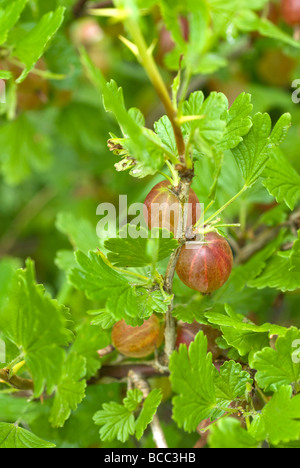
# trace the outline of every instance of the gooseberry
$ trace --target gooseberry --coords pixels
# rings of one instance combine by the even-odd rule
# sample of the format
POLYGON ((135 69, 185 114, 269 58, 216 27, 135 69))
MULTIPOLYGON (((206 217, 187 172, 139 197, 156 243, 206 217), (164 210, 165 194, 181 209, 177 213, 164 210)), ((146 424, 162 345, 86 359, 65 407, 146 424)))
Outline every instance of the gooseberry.
POLYGON ((215 232, 209 232, 204 237, 203 241, 197 241, 189 242, 183 246, 177 262, 176 271, 182 282, 189 287, 202 293, 210 293, 219 289, 225 284, 229 277, 233 266, 233 255, 229 244, 226 239, 215 232))
POLYGON ((146 319, 141 326, 133 327, 129 325, 123 320, 118 322, 113 326, 112 333, 112 342, 115 348, 122 354, 128 357, 139 358, 148 356, 153 353, 155 349, 161 345, 163 340, 163 328, 155 315, 152 315, 147 321, 146 319))
MULTIPOLYGON (((176 193, 176 188, 172 186, 168 179, 157 184, 149 193, 144 203, 144 213, 145 219, 148 225, 149 229, 158 228, 166 228, 176 236, 177 234, 178 226, 182 213, 182 207, 180 202, 176 193)), ((188 206, 187 209, 187 228, 195 224, 199 215, 199 207, 200 207, 198 198, 194 191, 190 189, 188 206)))
POLYGON ((282 15, 287 24, 291 26, 296 26, 294 25, 300 24, 300 1, 298 0, 282 0, 281 3, 281 7, 282 15))

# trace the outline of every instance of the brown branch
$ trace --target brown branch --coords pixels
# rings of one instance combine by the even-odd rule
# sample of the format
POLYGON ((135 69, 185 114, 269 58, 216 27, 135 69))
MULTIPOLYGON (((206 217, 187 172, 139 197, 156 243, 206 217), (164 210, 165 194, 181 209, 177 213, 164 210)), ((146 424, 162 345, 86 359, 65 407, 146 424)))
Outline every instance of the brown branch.
POLYGON ((251 243, 240 249, 236 258, 236 264, 241 264, 247 262, 249 259, 263 248, 269 244, 269 242, 276 238, 282 228, 289 228, 295 237, 297 237, 297 233, 300 226, 300 209, 295 210, 297 211, 292 212, 288 220, 281 224, 272 228, 267 228, 257 235, 256 239, 251 243))
MULTIPOLYGON (((170 304, 166 313, 165 324, 165 364, 168 364, 171 355, 175 348, 176 338, 176 322, 172 314, 173 308, 173 299, 170 304)), ((165 278, 165 283, 164 288, 167 293, 172 295, 173 281, 174 277, 177 263, 181 249, 181 245, 173 252, 171 256, 168 264, 166 273, 165 278)))
POLYGON ((236 259, 235 263, 238 264, 245 263, 254 255, 267 245, 271 241, 276 238, 281 229, 281 226, 271 229, 264 230, 263 232, 258 235, 255 241, 241 249, 240 250, 236 259))
POLYGON ((100 381, 106 378, 116 380, 120 380, 127 379, 129 371, 135 371, 145 379, 157 376, 165 376, 169 374, 166 372, 162 374, 159 369, 155 368, 151 365, 141 364, 137 363, 137 364, 131 363, 133 364, 115 365, 104 365, 99 371, 98 375, 90 379, 88 383, 91 384, 96 384, 100 381))
MULTIPOLYGON (((157 448, 169 448, 166 441, 165 436, 161 427, 159 419, 157 414, 155 414, 151 423, 150 424, 154 441, 157 448)), ((135 371, 131 370, 128 374, 128 378, 129 384, 133 384, 134 386, 142 391, 144 399, 146 399, 150 392, 150 387, 146 381, 142 379, 141 375, 135 371)))
POLYGON ((99 357, 102 358, 114 352, 115 351, 115 347, 111 344, 106 347, 97 351, 99 357))
POLYGON ((91 3, 87 6, 94 9, 98 9, 105 8, 113 7, 114 5, 112 0, 106 0, 95 3, 91 3))
POLYGON ((16 375, 9 377, 9 369, 4 368, 6 369, 0 369, 0 380, 7 383, 11 385, 15 388, 22 390, 32 390, 34 389, 34 385, 32 380, 30 379, 25 379, 20 377, 16 375))
POLYGON ((83 14, 85 7, 86 4, 88 0, 78 0, 74 7, 73 8, 73 13, 76 18, 79 18, 83 14))
MULTIPOLYGON (((189 191, 193 176, 193 171, 190 171, 188 175, 186 173, 182 178, 180 183, 178 197, 182 207, 180 231, 181 235, 179 247, 172 253, 167 267, 164 284, 164 289, 168 294, 172 294, 174 277, 177 263, 182 247, 185 242, 186 229, 185 220, 185 208, 189 198, 189 191)), ((173 310, 173 299, 166 314, 165 327, 165 357, 164 355, 165 364, 169 364, 169 359, 175 348, 176 338, 176 321, 172 314, 173 310)))

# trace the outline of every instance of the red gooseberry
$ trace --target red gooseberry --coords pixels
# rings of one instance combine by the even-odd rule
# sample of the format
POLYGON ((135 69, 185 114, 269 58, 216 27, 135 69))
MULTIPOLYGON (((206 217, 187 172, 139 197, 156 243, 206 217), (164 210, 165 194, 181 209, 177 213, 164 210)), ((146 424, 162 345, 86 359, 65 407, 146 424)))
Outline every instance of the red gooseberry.
POLYGON ((231 249, 226 239, 215 232, 210 232, 205 235, 203 242, 190 242, 183 246, 176 267, 176 272, 183 283, 192 289, 205 293, 210 293, 219 289, 223 286, 228 279, 232 270, 233 264, 233 257, 231 249))

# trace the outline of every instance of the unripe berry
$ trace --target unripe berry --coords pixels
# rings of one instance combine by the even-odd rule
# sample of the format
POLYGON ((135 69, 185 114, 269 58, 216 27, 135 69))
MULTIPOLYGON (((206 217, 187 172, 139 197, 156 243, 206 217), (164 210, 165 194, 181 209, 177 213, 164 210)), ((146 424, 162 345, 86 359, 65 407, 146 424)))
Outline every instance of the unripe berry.
POLYGON ((281 0, 281 5, 282 15, 287 24, 291 26, 296 26, 294 25, 300 24, 300 0, 281 0))
POLYGON ((192 289, 205 293, 210 293, 222 287, 228 279, 232 270, 233 264, 233 257, 231 249, 226 239, 214 232, 206 233, 204 242, 191 242, 187 244, 182 248, 177 264, 176 271, 182 282, 192 289))
POLYGON ((154 352, 155 348, 157 348, 162 344, 163 338, 163 328, 155 315, 153 315, 140 326, 132 327, 126 324, 125 320, 120 321, 113 326, 112 333, 112 342, 115 348, 122 354, 127 357, 140 358, 148 356, 154 352))
MULTIPOLYGON (((144 203, 145 208, 144 213, 145 219, 148 225, 149 229, 158 228, 166 228, 176 236, 179 222, 182 214, 182 207, 175 192, 176 189, 172 186, 168 180, 159 183, 150 191, 144 203)), ((197 209, 199 206, 199 201, 194 191, 190 188, 187 216, 187 228, 195 224, 197 220, 197 209)))

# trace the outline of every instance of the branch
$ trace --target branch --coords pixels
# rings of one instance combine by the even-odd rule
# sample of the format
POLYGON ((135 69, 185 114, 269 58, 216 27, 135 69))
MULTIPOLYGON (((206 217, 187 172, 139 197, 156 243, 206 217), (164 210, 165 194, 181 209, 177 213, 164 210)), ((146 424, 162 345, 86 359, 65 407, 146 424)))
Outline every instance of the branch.
POLYGON ((87 6, 94 9, 100 9, 104 8, 113 7, 114 5, 112 0, 104 0, 97 3, 91 3, 87 6))
MULTIPOLYGON (((155 414, 152 421, 150 425, 152 432, 154 441, 156 445, 156 448, 168 448, 168 446, 162 429, 160 423, 158 416, 155 414)), ((150 392, 150 388, 147 382, 141 378, 139 374, 132 370, 128 374, 129 383, 132 383, 134 386, 142 391, 144 399, 146 399, 150 392)))
POLYGON ((9 369, 5 368, 6 369, 0 369, 0 380, 9 384, 18 389, 23 390, 33 390, 34 388, 33 381, 30 379, 25 379, 15 375, 10 378, 9 375, 9 369))
POLYGON ((247 262, 252 256, 258 252, 263 248, 269 244, 269 242, 276 238, 282 228, 289 228, 293 234, 297 237, 297 232, 300 226, 300 211, 299 209, 293 212, 292 212, 289 218, 286 222, 272 228, 268 228, 262 231, 251 244, 249 244, 239 250, 236 260, 236 264, 241 264, 247 262))
MULTIPOLYGON (((169 306, 166 314, 165 325, 165 360, 167 364, 171 355, 175 348, 176 338, 176 321, 172 315, 173 307, 173 299, 169 306)), ((176 266, 181 249, 181 245, 173 252, 170 258, 166 272, 164 289, 168 294, 172 294, 173 282, 176 266)))
POLYGON ((157 376, 165 376, 169 374, 166 372, 162 373, 159 369, 155 368, 150 364, 149 365, 136 363, 138 364, 131 363, 133 364, 108 365, 104 365, 99 371, 97 376, 90 379, 88 383, 91 384, 96 384, 103 380, 108 378, 114 380, 120 380, 127 379, 129 371, 135 371, 145 379, 157 376))
MULTIPOLYGON (((175 274, 177 262, 183 245, 185 241, 186 228, 185 223, 185 208, 189 198, 190 185, 193 177, 193 172, 191 171, 189 176, 185 176, 180 182, 178 197, 182 207, 181 224, 180 230, 181 234, 180 245, 172 254, 169 261, 166 272, 164 284, 164 289, 168 294, 172 294, 174 276, 175 274)), ((172 314, 173 308, 173 299, 166 314, 165 329, 165 360, 168 365, 169 359, 175 348, 176 338, 176 321, 172 314)))
POLYGON ((167 88, 153 57, 152 53, 150 53, 138 23, 132 18, 127 18, 125 22, 128 28, 138 50, 138 57, 164 106, 168 117, 172 125, 180 160, 183 165, 185 165, 185 144, 184 139, 180 125, 177 123, 176 118, 177 113, 174 107, 167 88))
POLYGON ((88 0, 78 0, 74 7, 73 8, 73 13, 76 18, 79 18, 83 14, 85 7, 86 4, 88 0))

